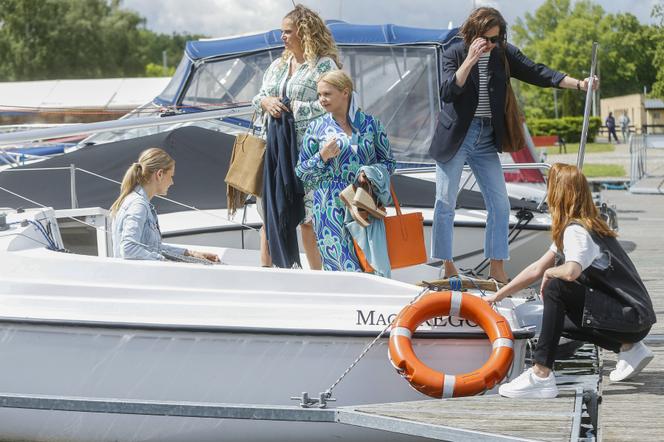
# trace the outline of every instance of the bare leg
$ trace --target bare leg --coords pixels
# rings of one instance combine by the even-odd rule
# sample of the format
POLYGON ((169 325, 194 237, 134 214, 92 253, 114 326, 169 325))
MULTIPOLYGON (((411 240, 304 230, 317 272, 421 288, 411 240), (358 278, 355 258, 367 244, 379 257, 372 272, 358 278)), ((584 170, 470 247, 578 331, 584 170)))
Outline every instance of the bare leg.
POLYGON ((444 263, 444 270, 445 276, 443 277, 447 279, 450 277, 458 275, 458 271, 452 260, 445 260, 444 263))
POLYGON ((269 246, 264 228, 260 228, 260 259, 262 267, 272 267, 272 261, 269 250, 269 246))
POLYGON ((319 250, 317 244, 316 236, 311 222, 300 224, 303 247, 311 270, 322 270, 322 262, 319 250))
POLYGON ((631 343, 623 343, 620 348, 621 353, 622 352, 625 351, 629 351, 633 346, 635 344, 631 343))
POLYGON ((501 282, 507 283, 509 278, 504 269, 504 260, 496 260, 492 259, 490 264, 490 268, 489 275, 494 278, 501 282))
POLYGON ((552 370, 543 365, 539 364, 536 363, 533 367, 533 373, 537 376, 541 378, 547 378, 552 370))

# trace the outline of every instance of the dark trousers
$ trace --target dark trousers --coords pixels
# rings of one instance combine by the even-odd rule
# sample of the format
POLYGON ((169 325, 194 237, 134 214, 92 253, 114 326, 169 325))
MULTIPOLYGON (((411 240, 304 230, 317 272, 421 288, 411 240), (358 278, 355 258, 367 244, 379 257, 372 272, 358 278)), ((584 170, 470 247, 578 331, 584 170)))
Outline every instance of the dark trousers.
POLYGON ((608 138, 609 144, 611 141, 611 135, 613 135, 614 140, 617 142, 619 142, 616 132, 616 131, 615 127, 608 127, 608 138))
POLYGON ((539 338, 535 351, 534 362, 552 369, 555 360, 555 356, 559 340, 562 335, 568 338, 592 343, 605 349, 618 352, 622 344, 638 342, 647 336, 649 330, 631 333, 627 332, 619 332, 582 326, 582 319, 585 300, 585 288, 579 284, 558 279, 553 279, 546 286, 543 295, 543 319, 539 338))

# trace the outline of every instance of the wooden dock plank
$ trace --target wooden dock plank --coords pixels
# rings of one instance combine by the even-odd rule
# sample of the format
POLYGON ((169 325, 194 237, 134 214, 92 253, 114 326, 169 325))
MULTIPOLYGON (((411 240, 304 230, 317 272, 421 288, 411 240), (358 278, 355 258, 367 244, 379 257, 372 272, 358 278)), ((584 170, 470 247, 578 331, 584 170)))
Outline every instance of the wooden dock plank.
POLYGON ((649 347, 655 352, 655 359, 638 375, 634 379, 625 382, 611 383, 608 377, 609 372, 614 369, 617 357, 614 353, 607 351, 601 352, 604 364, 602 372, 602 402, 600 406, 600 440, 607 442, 614 441, 655 441, 660 442, 664 440, 664 418, 661 413, 664 408, 664 342, 660 343, 648 343, 649 347))
POLYGON ((630 254, 650 294, 658 321, 653 327, 650 334, 652 340, 648 345, 656 354, 655 358, 646 369, 632 380, 627 382, 611 383, 607 375, 615 366, 617 355, 609 351, 602 351, 600 355, 602 360, 601 403, 599 407, 599 427, 598 440, 603 441, 664 441, 664 418, 661 413, 664 408, 664 338, 664 293, 664 228, 664 195, 650 195, 632 194, 622 191, 605 191, 604 196, 617 205, 618 213, 620 240, 634 242, 636 247, 630 254))
POLYGON ((651 195, 631 194, 626 191, 604 191, 603 196, 610 203, 615 204, 618 212, 619 232, 619 240, 633 242, 636 248, 629 253, 649 292, 659 321, 652 327, 651 334, 664 334, 664 252, 664 195, 651 195))
POLYGON ((542 441, 569 441, 574 417, 575 391, 565 390, 558 398, 546 400, 524 399, 506 399, 495 395, 439 400, 431 400, 353 407, 357 411, 435 425, 440 425, 473 431, 479 431, 498 435, 542 441))

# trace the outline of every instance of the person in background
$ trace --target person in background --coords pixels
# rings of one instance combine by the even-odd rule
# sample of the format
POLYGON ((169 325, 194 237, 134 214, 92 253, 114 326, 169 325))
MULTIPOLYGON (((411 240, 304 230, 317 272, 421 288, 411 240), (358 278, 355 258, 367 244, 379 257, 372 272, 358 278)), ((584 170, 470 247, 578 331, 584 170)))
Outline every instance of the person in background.
MULTIPOLYGON (((307 7, 298 4, 282 20, 282 40, 285 46, 282 56, 271 64, 265 73, 260 91, 253 99, 253 106, 261 116, 266 115, 272 118, 280 118, 282 112, 292 112, 294 117, 298 148, 301 148, 302 138, 310 121, 323 114, 324 110, 318 101, 316 83, 321 74, 340 67, 337 48, 331 33, 319 15, 307 7), (290 110, 281 100, 286 97, 290 99, 290 110)), ((319 270, 322 266, 312 225, 312 189, 305 186, 305 216, 300 226, 303 245, 310 268, 319 270)), ((272 266, 265 230, 261 229, 261 263, 265 266, 272 266)), ((256 204, 261 207, 261 201, 256 204)))
POLYGON ((114 257, 127 259, 150 260, 167 260, 162 252, 176 256, 189 256, 214 262, 219 262, 219 257, 215 254, 184 249, 162 243, 157 214, 154 207, 149 201, 156 195, 165 196, 173 182, 175 171, 175 161, 163 150, 159 148, 149 148, 141 153, 137 162, 133 163, 127 170, 122 181, 120 195, 111 207, 112 225, 112 234, 114 257))
POLYGON ((507 60, 512 77, 540 87, 555 87, 582 90, 587 90, 589 79, 579 80, 530 60, 516 47, 506 42, 507 25, 500 12, 493 8, 482 7, 473 11, 460 29, 460 36, 443 52, 441 98, 443 104, 429 152, 436 162, 436 196, 432 234, 432 257, 444 261, 445 278, 457 275, 457 270, 453 262, 453 234, 456 200, 463 167, 467 163, 472 170, 481 190, 487 210, 484 250, 485 258, 490 259, 489 277, 505 283, 508 279, 503 262, 509 258, 508 237, 510 205, 498 152, 502 152, 502 141, 505 130, 505 108, 507 81, 505 62, 507 60))
POLYGON ((508 284, 484 300, 496 302, 542 279, 540 289, 544 308, 540 335, 534 352, 534 365, 514 380, 499 387, 499 393, 505 397, 548 398, 557 396, 558 391, 552 370, 559 340, 562 335, 577 340, 591 342, 603 348, 618 353, 618 362, 609 377, 611 381, 622 381, 635 377, 653 358, 653 353, 643 342, 656 320, 650 297, 634 265, 617 240, 615 232, 608 227, 595 206, 586 178, 576 166, 557 163, 550 169, 547 190, 547 200, 552 219, 553 244, 540 259, 525 269, 508 284))
POLYGON ((609 114, 605 121, 605 126, 607 127, 608 131, 608 142, 611 143, 611 138, 612 134, 616 143, 620 142, 619 141, 617 137, 616 130, 616 124, 615 119, 611 111, 609 114))
POLYGON ((623 142, 627 144, 629 133, 629 128, 630 120, 628 116, 626 111, 625 110, 619 119, 619 121, 621 128, 621 133, 623 138, 623 142))
POLYGON ((363 166, 381 166, 389 190, 389 177, 395 170, 395 164, 385 129, 378 120, 353 106, 353 83, 349 76, 340 69, 322 75, 318 83, 319 104, 328 112, 310 123, 303 138, 303 145, 296 170, 298 175, 313 191, 314 226, 325 270, 348 271, 362 271, 353 244, 353 238, 345 225, 344 203, 340 199, 340 193, 352 184, 366 185, 368 178, 360 171, 363 166))

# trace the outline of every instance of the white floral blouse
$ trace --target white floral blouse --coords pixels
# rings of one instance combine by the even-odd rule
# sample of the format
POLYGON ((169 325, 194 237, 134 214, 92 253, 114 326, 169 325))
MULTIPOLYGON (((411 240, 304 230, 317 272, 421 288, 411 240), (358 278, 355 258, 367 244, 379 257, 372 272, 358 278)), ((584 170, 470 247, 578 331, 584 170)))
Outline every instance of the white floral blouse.
POLYGON ((326 113, 318 101, 317 90, 317 82, 321 75, 328 71, 338 69, 336 63, 329 57, 320 57, 313 67, 306 61, 297 68, 289 79, 288 76, 291 57, 284 63, 280 57, 272 63, 264 74, 262 85, 259 92, 252 100, 253 105, 262 120, 263 112, 260 103, 263 98, 270 96, 283 97, 284 84, 286 84, 286 95, 290 100, 295 122, 295 128, 297 133, 298 151, 301 147, 302 139, 309 124, 312 120, 326 113))

